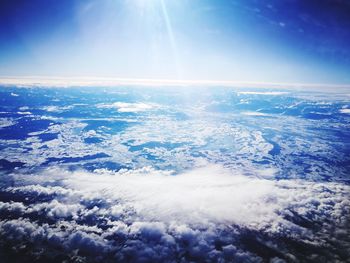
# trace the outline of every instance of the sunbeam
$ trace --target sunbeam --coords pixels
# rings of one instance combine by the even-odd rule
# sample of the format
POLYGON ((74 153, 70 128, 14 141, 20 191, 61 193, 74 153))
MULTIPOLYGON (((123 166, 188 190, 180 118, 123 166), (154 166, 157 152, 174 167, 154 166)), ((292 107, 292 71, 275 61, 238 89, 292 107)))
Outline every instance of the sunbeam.
POLYGON ((166 5, 164 1, 165 0, 159 0, 161 4, 162 12, 166 27, 169 40, 171 45, 172 53, 174 59, 176 70, 176 75, 178 80, 181 80, 183 75, 182 74, 181 64, 180 61, 177 48, 178 48, 174 35, 174 34, 169 16, 166 5))

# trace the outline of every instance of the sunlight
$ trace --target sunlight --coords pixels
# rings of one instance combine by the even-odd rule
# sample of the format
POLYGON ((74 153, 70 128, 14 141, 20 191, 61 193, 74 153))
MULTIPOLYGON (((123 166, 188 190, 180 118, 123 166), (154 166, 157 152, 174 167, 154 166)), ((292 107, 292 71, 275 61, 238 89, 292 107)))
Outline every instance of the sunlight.
POLYGON ((172 50, 175 64, 177 73, 177 79, 182 79, 182 75, 180 63, 177 50, 177 46, 173 31, 171 23, 167 9, 166 5, 164 1, 165 0, 160 0, 162 11, 166 25, 168 35, 172 50))

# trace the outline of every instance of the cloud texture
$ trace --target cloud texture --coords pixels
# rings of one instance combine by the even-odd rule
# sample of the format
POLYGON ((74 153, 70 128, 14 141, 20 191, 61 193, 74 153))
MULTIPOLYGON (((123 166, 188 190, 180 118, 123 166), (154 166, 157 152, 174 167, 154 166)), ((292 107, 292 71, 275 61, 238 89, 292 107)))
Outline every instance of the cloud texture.
POLYGON ((172 171, 159 171, 150 167, 134 170, 122 170, 118 172, 99 170, 94 173, 79 171, 73 172, 56 169, 49 169, 39 173, 22 175, 18 174, 10 174, 1 188, 1 195, 17 201, 0 202, 0 213, 2 217, 0 224, 1 245, 9 244, 13 245, 13 250, 25 254, 30 258, 36 257, 46 259, 58 254, 74 262, 116 260, 120 262, 138 261, 143 262, 173 262, 190 261, 213 262, 261 262, 268 259, 272 262, 285 261, 297 262, 301 258, 316 260, 326 259, 331 261, 342 260, 349 255, 349 186, 337 183, 317 183, 298 180, 287 180, 275 181, 244 176, 216 165, 207 165, 201 168, 175 175, 172 171), (257 244, 267 251, 256 249, 257 244), (304 250, 296 249, 303 245, 304 250))
POLYGON ((202 262, 345 262, 350 258, 349 193, 350 145, 349 114, 345 114, 349 104, 343 95, 269 90, 195 89, 191 90, 134 88, 96 89, 91 87, 71 89, 22 89, 9 87, 0 91, 0 214, 0 259, 4 262, 202 262))

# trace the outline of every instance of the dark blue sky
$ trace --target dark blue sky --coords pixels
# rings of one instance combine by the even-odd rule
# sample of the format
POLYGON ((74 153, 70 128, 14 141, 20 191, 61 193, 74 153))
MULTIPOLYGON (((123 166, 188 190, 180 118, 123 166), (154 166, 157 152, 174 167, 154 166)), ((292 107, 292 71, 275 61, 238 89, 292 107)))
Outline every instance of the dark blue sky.
POLYGON ((84 1, 64 0, 60 1, 48 0, 0 0, 0 75, 81 76, 113 77, 189 79, 283 82, 340 83, 350 83, 350 1, 332 0, 284 0, 262 1, 247 0, 243 1, 185 0, 180 1, 170 0, 88 0, 84 1))

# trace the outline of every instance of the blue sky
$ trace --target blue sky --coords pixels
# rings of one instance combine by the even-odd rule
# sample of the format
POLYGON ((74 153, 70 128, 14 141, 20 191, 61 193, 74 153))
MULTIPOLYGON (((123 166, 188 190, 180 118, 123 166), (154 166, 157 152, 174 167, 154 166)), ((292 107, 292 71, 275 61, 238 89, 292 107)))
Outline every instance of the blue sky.
POLYGON ((82 1, 66 0, 59 1, 47 0, 3 0, 0 4, 0 76, 73 76, 207 80, 320 83, 349 84, 350 80, 350 8, 350 2, 339 0, 280 0, 266 1, 248 0, 244 1, 198 0, 93 0, 82 1))

